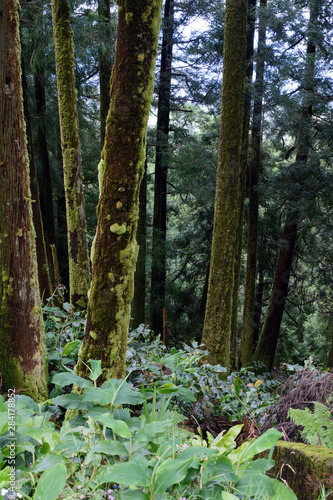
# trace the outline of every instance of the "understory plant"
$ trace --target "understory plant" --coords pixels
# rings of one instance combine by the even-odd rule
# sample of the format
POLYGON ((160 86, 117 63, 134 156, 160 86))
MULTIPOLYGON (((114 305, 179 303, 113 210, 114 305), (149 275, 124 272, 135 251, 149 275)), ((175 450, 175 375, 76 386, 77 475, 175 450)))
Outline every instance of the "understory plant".
POLYGON ((295 424, 304 428, 300 431, 302 439, 311 445, 321 445, 331 449, 333 449, 333 422, 331 410, 323 404, 315 401, 313 404, 313 412, 309 408, 301 409, 290 409, 288 415, 295 424))
POLYGON ((152 385, 158 380, 162 382, 170 381, 182 387, 174 397, 172 403, 187 415, 192 415, 199 421, 210 415, 223 415, 229 417, 230 421, 243 419, 246 415, 259 420, 267 407, 273 404, 276 400, 274 393, 279 384, 270 373, 262 374, 259 379, 255 372, 257 367, 244 368, 239 372, 234 372, 223 381, 220 375, 226 372, 226 368, 219 365, 211 365, 204 360, 207 354, 195 340, 190 345, 182 344, 182 348, 177 349, 173 347, 169 350, 163 345, 159 337, 154 337, 153 332, 141 325, 138 329, 130 333, 127 358, 129 379, 134 384, 138 385, 143 383, 147 386, 152 385))
POLYGON ((158 384, 150 391, 143 387, 134 387, 125 380, 108 380, 101 387, 97 387, 97 380, 102 371, 100 362, 91 360, 90 381, 77 376, 71 371, 55 374, 52 380, 56 387, 61 388, 74 384, 81 389, 81 394, 67 393, 38 404, 29 397, 20 394, 15 397, 15 434, 8 423, 9 405, 2 397, 0 403, 0 485, 5 499, 14 494, 10 487, 10 461, 15 459, 16 479, 15 486, 17 494, 28 500, 85 499, 133 499, 137 500, 202 499, 220 499, 227 500, 251 498, 291 500, 296 498, 292 491, 276 478, 269 477, 266 473, 273 465, 272 454, 275 443, 281 434, 272 428, 257 439, 245 442, 235 450, 236 439, 243 425, 232 427, 225 435, 221 434, 215 438, 208 434, 207 440, 178 432, 177 419, 172 418, 174 411, 168 414, 168 406, 172 395, 177 393, 179 387, 172 382, 158 384), (56 417, 64 409, 77 410, 76 416, 70 421, 62 421, 56 417), (257 454, 270 449, 268 459, 256 458, 257 454))

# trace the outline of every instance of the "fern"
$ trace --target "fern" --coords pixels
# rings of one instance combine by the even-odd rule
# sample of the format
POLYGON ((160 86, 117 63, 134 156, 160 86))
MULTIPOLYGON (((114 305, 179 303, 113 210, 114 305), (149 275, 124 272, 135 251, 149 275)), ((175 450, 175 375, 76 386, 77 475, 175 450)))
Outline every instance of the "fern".
POLYGON ((288 415, 293 421, 297 425, 303 426, 301 433, 302 438, 310 444, 315 445, 321 444, 323 446, 333 449, 333 422, 331 412, 326 406, 318 402, 314 402, 314 411, 312 412, 307 408, 303 410, 295 409, 289 409, 288 415))

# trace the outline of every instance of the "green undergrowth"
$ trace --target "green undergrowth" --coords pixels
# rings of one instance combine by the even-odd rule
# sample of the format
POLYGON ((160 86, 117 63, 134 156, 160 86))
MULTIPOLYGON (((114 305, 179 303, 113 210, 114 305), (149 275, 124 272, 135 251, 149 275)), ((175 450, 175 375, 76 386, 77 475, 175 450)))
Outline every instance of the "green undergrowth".
POLYGON ((90 360, 91 368, 90 380, 83 379, 75 375, 70 369, 52 376, 52 383, 59 389, 76 384, 81 390, 82 394, 64 393, 37 405, 30 397, 18 395, 9 403, 0 398, 0 487, 4 497, 9 499, 14 495, 10 485, 10 467, 14 460, 16 472, 15 491, 21 498, 50 500, 79 498, 124 500, 215 499, 229 500, 250 498, 291 500, 296 498, 292 491, 276 478, 269 477, 265 474, 273 465, 272 454, 275 443, 282 436, 277 430, 271 429, 256 439, 246 441, 236 449, 236 438, 242 429, 242 425, 233 426, 226 434, 222 433, 215 438, 208 433, 207 440, 180 430, 177 426, 182 419, 181 413, 169 408, 172 397, 182 389, 172 382, 155 383, 152 388, 136 387, 124 380, 111 379, 98 388, 97 380, 102 371, 100 361, 90 360), (70 421, 57 418, 63 409, 76 410, 76 416, 70 421), (15 404, 15 428, 8 423, 9 409, 15 404), (270 449, 268 459, 256 459, 257 454, 270 449))
POLYGON ((288 415, 295 424, 302 427, 301 435, 305 443, 309 443, 311 445, 320 445, 328 448, 333 449, 333 429, 332 410, 320 402, 313 402, 313 412, 309 408, 301 409, 290 409, 288 415))

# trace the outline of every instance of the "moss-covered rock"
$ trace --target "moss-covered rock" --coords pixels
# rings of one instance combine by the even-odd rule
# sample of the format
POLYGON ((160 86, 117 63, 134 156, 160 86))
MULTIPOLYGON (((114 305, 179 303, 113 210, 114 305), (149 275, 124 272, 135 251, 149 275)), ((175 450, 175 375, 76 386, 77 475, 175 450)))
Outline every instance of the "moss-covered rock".
MULTIPOLYGON (((288 483, 290 487, 295 493, 299 500, 303 500, 318 499, 320 484, 325 486, 326 492, 333 490, 333 450, 327 448, 322 446, 311 446, 299 443, 279 441, 274 449, 273 458, 275 461, 274 475, 279 477, 288 483)), ((326 498, 333 499, 333 493, 326 498)))

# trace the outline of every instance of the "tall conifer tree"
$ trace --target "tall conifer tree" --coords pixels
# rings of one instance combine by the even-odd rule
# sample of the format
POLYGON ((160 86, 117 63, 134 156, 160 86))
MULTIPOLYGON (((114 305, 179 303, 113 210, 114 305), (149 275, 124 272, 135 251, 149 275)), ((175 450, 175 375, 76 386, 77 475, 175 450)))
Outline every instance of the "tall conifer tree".
POLYGON ((84 309, 87 305, 87 295, 90 283, 89 259, 86 232, 86 226, 84 204, 81 157, 78 128, 77 102, 75 85, 74 64, 74 54, 73 35, 69 21, 70 10, 68 0, 52 0, 52 12, 55 48, 58 95, 59 119, 60 123, 63 163, 66 205, 67 230, 68 242, 69 266, 70 300, 72 305, 84 309))
POLYGON ((19 2, 15 0, 0 0, 0 186, 0 366, 4 387, 20 389, 37 399, 47 398, 47 371, 43 320, 40 299, 36 254, 35 235, 32 218, 31 197, 29 186, 29 164, 26 139, 26 129, 24 117, 21 75, 21 55, 19 31, 19 2))
POLYGON ((98 226, 92 250, 93 274, 88 306, 88 313, 84 339, 75 373, 84 376, 89 376, 87 366, 89 359, 102 359, 103 374, 98 382, 114 377, 119 378, 124 377, 128 333, 130 318, 130 306, 133 295, 133 275, 138 252, 136 237, 139 207, 139 191, 144 168, 147 125, 153 89, 155 60, 160 23, 161 0, 119 0, 117 39, 115 61, 111 85, 111 101, 106 126, 105 142, 101 161, 99 165, 100 195, 98 210, 98 226))
POLYGON ((209 284, 202 342, 209 351, 209 360, 214 363, 219 363, 230 369, 231 329, 232 325, 233 297, 235 277, 236 239, 239 233, 237 229, 240 222, 239 212, 240 200, 242 195, 241 182, 241 158, 243 131, 245 68, 247 22, 247 0, 226 0, 226 10, 223 61, 222 103, 221 112, 221 124, 214 221, 214 227, 211 256, 209 284))

